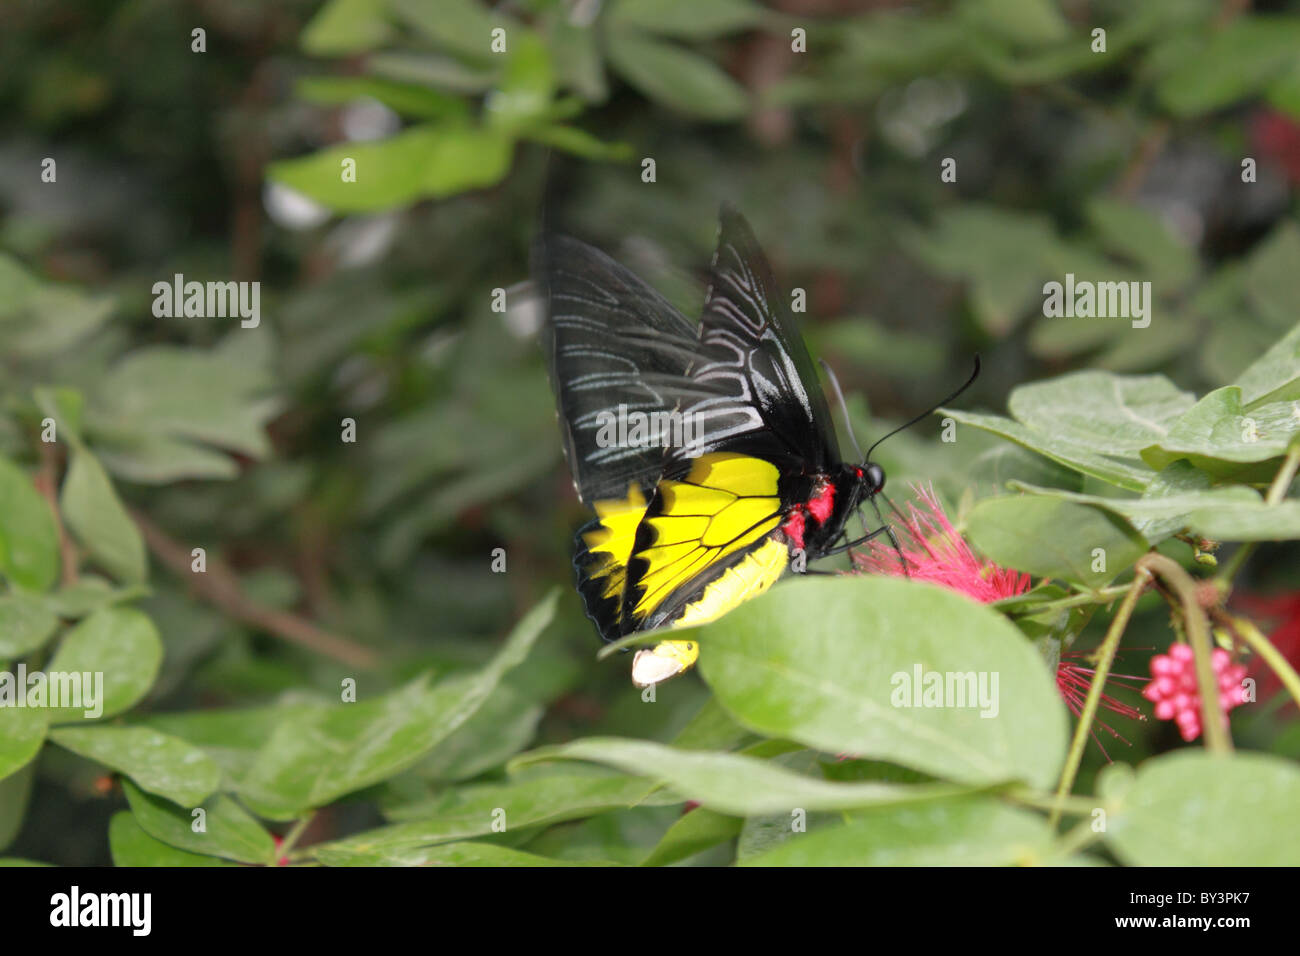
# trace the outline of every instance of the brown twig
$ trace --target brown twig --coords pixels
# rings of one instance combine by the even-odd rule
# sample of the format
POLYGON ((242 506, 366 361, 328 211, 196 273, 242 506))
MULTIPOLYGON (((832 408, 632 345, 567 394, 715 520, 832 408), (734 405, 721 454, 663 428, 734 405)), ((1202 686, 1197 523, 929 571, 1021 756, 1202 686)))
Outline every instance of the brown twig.
POLYGON ((139 511, 133 511, 132 515, 151 551, 177 575, 188 578, 193 592, 220 609, 233 619, 268 632, 310 650, 357 668, 374 667, 378 659, 374 651, 323 629, 299 615, 269 607, 252 599, 242 590, 237 575, 221 560, 208 557, 205 573, 193 573, 191 566, 191 553, 139 511))
POLYGON ((1153 124, 1140 140, 1134 152, 1119 178, 1114 190, 1117 196, 1125 200, 1130 200, 1134 197, 1146 176, 1151 166, 1162 153, 1172 130, 1167 122, 1160 121, 1153 124))
POLYGON ((66 587, 74 584, 78 581, 80 556, 76 545, 68 534, 62 521, 58 498, 61 456, 55 444, 42 441, 39 445, 40 466, 32 482, 49 504, 57 532, 61 564, 61 582, 66 587))

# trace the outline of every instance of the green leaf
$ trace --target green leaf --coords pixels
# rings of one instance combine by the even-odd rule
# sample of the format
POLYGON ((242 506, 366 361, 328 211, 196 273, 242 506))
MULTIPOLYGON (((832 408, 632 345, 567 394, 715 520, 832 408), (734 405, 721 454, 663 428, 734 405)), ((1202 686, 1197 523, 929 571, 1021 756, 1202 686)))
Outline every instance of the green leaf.
POLYGON ((753 734, 736 722, 714 697, 710 696, 686 725, 673 739, 674 746, 687 750, 727 750, 732 749, 753 738, 753 734))
POLYGON ((629 144, 621 142, 605 142, 576 127, 555 124, 536 128, 526 131, 523 135, 527 139, 557 148, 581 157, 597 160, 622 161, 631 157, 632 149, 629 144))
POLYGON ((1158 509, 1176 500, 1179 510, 1185 505, 1194 506, 1174 514, 1165 514, 1155 511, 1144 514, 1129 513, 1125 515, 1148 542, 1153 544, 1189 525, 1191 520, 1190 511, 1236 503, 1259 502, 1259 496, 1250 489, 1238 488, 1213 488, 1210 476, 1185 461, 1179 460, 1162 470, 1143 492, 1142 499, 1145 504, 1158 509))
POLYGON ((747 91, 732 78, 704 57, 677 46, 627 31, 612 31, 607 38, 610 62, 629 83, 650 99, 681 112, 704 119, 719 121, 739 118, 747 113, 750 105, 747 91))
POLYGON ((106 323, 114 311, 116 301, 110 296, 88 296, 74 289, 55 285, 38 286, 21 309, 6 308, 0 315, 6 350, 9 355, 31 359, 46 359, 77 345, 106 323))
POLYGON ((438 0, 437 4, 422 0, 388 0, 393 13, 405 20, 421 32, 461 58, 480 63, 493 57, 491 50, 492 30, 498 26, 506 29, 508 53, 510 40, 524 33, 524 27, 495 10, 489 10, 475 0, 438 0))
POLYGON ((335 847, 318 849, 317 858, 324 864, 330 866, 510 867, 562 867, 616 865, 606 862, 572 861, 547 857, 488 843, 471 841, 451 843, 419 848, 368 852, 335 847))
POLYGON ((42 412, 56 421, 56 435, 65 436, 74 447, 79 444, 84 410, 84 398, 81 392, 75 389, 66 387, 42 387, 33 388, 33 399, 42 412))
POLYGON ((159 483, 186 478, 230 478, 239 470, 227 456, 202 446, 209 445, 257 459, 265 458, 271 450, 264 426, 277 413, 280 402, 269 394, 277 387, 270 329, 264 325, 256 329, 237 329, 226 336, 217 347, 206 349, 157 346, 135 350, 118 362, 88 395, 85 424, 101 462, 114 473, 134 481, 159 483))
POLYGON ((495 688, 503 675, 524 660, 536 639, 552 620, 557 593, 553 592, 523 617, 494 659, 476 674, 453 676, 430 688, 422 678, 396 691, 374 699, 310 712, 287 720, 277 726, 242 782, 241 795, 256 813, 279 820, 328 803, 342 795, 379 782, 412 765, 469 720, 495 688))
POLYGON ((617 28, 627 28, 666 36, 693 39, 703 39, 747 29, 761 23, 766 11, 745 0, 699 0, 686 5, 676 0, 616 0, 606 17, 608 23, 617 28))
POLYGON ((1296 303, 1300 301, 1300 229, 1293 222, 1283 221, 1251 254, 1245 269, 1245 286, 1246 296, 1257 313, 1276 328, 1289 329, 1296 320, 1296 303))
POLYGON ((642 866, 665 866, 688 858, 717 845, 736 838, 740 834, 744 821, 740 818, 724 815, 701 806, 686 813, 669 828, 655 848, 642 862, 642 866))
POLYGON ((1168 43, 1171 52, 1164 58, 1174 62, 1156 84, 1156 96, 1172 114, 1179 117, 1191 117, 1222 108, 1263 89, 1293 66, 1300 43, 1300 23, 1290 17, 1254 15, 1234 18, 1228 25, 1196 40, 1185 39, 1182 33, 1175 34, 1168 43))
POLYGON ((1258 501, 1250 504, 1244 502, 1219 505, 1211 509, 1197 510, 1190 515, 1188 522, 1191 529, 1199 535, 1218 541, 1300 540, 1300 501, 1288 500, 1273 506, 1267 506, 1258 501))
POLYGON ((881 783, 836 783, 798 773, 768 761, 733 753, 680 750, 651 742, 617 738, 592 737, 536 751, 517 759, 516 764, 557 759, 584 760, 604 764, 629 773, 640 775, 667 786, 679 795, 721 812, 742 816, 772 813, 787 813, 796 807, 811 810, 831 810, 952 798, 969 792, 969 788, 945 785, 923 786, 903 786, 881 783))
POLYGON ((468 115, 468 106, 464 100, 418 84, 365 76, 326 76, 304 77, 298 80, 294 90, 298 96, 311 102, 327 105, 343 105, 365 98, 374 99, 402 115, 423 119, 435 119, 449 117, 464 117, 468 115))
POLYGON ((267 176, 294 189, 340 213, 383 211, 405 205, 424 198, 440 198, 496 184, 510 168, 513 139, 504 131, 450 122, 435 126, 425 125, 413 127, 383 141, 342 143, 298 159, 284 160, 268 165, 267 176), (355 182, 343 181, 344 159, 355 161, 355 182))
POLYGON ((11 582, 31 590, 42 591, 49 589, 57 580, 60 563, 58 537, 53 515, 49 506, 23 471, 5 459, 0 458, 0 573, 11 582))
MULTIPOLYGON (((102 674, 102 696, 97 705, 102 711, 98 717, 109 717, 127 710, 144 697, 156 679, 162 658, 162 643, 153 622, 143 613, 132 608, 107 607, 94 613, 67 632, 46 671, 67 674, 102 674)), ((50 708, 51 724, 83 721, 91 707, 50 708)))
POLYGON ((215 790, 220 781, 220 769, 205 753, 182 740, 146 728, 101 726, 85 728, 62 727, 51 730, 50 737, 53 742, 75 753, 127 775, 141 788, 189 808, 196 807, 215 790))
POLYGON ((141 586, 113 587, 106 579, 88 573, 82 575, 74 582, 51 593, 39 596, 42 605, 57 617, 72 620, 77 620, 105 607, 130 601, 148 594, 147 588, 141 586))
POLYGON ((1240 752, 1231 756, 1217 756, 1201 750, 1188 750, 1155 757, 1141 764, 1133 782, 1109 817, 1106 841, 1126 864, 1141 866, 1292 866, 1300 864, 1300 844, 1282 837, 1280 829, 1293 820, 1300 801, 1300 770, 1294 762, 1270 755, 1240 752))
POLYGON ((1057 275, 1056 260, 1065 260, 1065 248, 1046 216, 1012 212, 990 205, 970 203, 942 210, 930 232, 907 235, 906 242, 912 252, 939 272, 970 282, 969 301, 982 328, 996 335, 1005 335, 1035 306, 1041 307, 1043 282, 1057 275))
POLYGON ((1174 291, 1186 285, 1199 272, 1196 252, 1173 234, 1159 217, 1141 206, 1108 198, 1099 197, 1089 201, 1087 215, 1101 242, 1108 250, 1129 260, 1149 274, 1154 284, 1163 291, 1174 291))
POLYGON ((528 745, 534 735, 545 708, 506 683, 502 683, 474 714, 454 732, 435 747, 419 765, 421 775, 430 779, 449 781, 467 779, 499 766, 528 745))
POLYGON ((1011 440, 1072 470, 1129 490, 1142 491, 1154 476, 1154 471, 1120 459, 1111 458, 1085 450, 1051 435, 1025 426, 1016 421, 998 416, 942 408, 940 414, 1011 440))
POLYGON ((1148 548, 1148 544, 1124 519, 1087 505, 1045 497, 1004 496, 981 500, 967 516, 966 527, 973 544, 988 558, 1002 566, 1038 576, 1065 580, 1090 588, 1102 587, 1132 565, 1148 548), (1098 548, 1104 552, 1104 561, 1095 553, 1098 548))
POLYGON ((1300 416, 1290 402, 1274 402, 1245 408, 1240 387, 1232 385, 1210 392, 1171 425, 1165 438, 1141 451, 1143 459, 1154 467, 1163 469, 1177 459, 1186 458, 1197 467, 1218 476, 1233 476, 1241 473, 1241 465, 1267 461, 1284 455, 1290 442, 1300 431, 1300 416))
POLYGON ((701 672, 724 707, 749 728, 823 750, 891 761, 957 782, 985 785, 1020 778, 1043 787, 1050 785, 1063 759, 1066 734, 1065 710, 1039 655, 1004 616, 953 592, 902 578, 857 577, 790 581, 700 630, 701 672), (990 698, 995 674, 998 681, 996 712, 968 699, 963 706, 914 706, 907 686, 917 671, 986 680, 990 698))
MULTIPOLYGON (((43 708, 19 707, 8 701, 0 710, 0 779, 5 779, 27 765, 39 752, 46 738, 49 712, 43 708)), ((9 689, 4 686, 11 678, 0 678, 0 700, 8 696, 9 689)), ((21 687, 12 687, 13 693, 24 694, 26 689, 21 687)))
POLYGON ((1172 423, 1195 404, 1195 396, 1177 389, 1164 375, 1121 376, 1099 371, 1080 371, 1046 381, 1016 387, 1007 402, 1010 413, 1025 426, 1052 436, 1054 440, 1076 445, 1102 455, 1134 456, 1144 448, 1165 438, 1172 423))
POLYGON ((530 32, 520 31, 523 35, 516 35, 510 47, 509 58, 497 89, 489 96, 485 104, 485 119, 491 128, 512 132, 516 132, 533 127, 546 120, 552 109, 551 103, 556 83, 550 52, 540 37, 530 32))
POLYGON ((97 563, 126 584, 143 583, 147 577, 147 562, 144 541, 136 525, 127 512, 104 469, 91 453, 83 449, 73 450, 71 461, 61 494, 61 508, 68 526, 97 563))
POLYGON ((602 103, 608 98, 608 88, 596 30, 592 25, 572 22, 565 7, 553 9, 548 25, 548 45, 553 55, 558 76, 563 84, 590 103, 602 103))
POLYGON ((388 0, 329 0, 316 14, 303 30, 299 41, 304 51, 315 56, 346 56, 371 50, 384 44, 395 32, 386 17, 388 0))
POLYGON ((231 798, 216 792, 202 802, 204 830, 195 832, 197 822, 192 811, 195 807, 183 806, 143 791, 128 779, 123 788, 137 824, 154 838, 181 850, 252 864, 272 864, 275 860, 275 846, 271 836, 260 824, 231 798))
POLYGON ((37 597, 19 592, 0 598, 0 659, 22 657, 45 644, 55 633, 59 622, 57 616, 44 605, 37 597))
POLYGON ((121 867, 184 867, 229 866, 238 865, 217 858, 190 853, 170 846, 153 838, 137 823, 130 812, 124 810, 115 814, 110 822, 109 833, 110 850, 114 864, 121 867))
POLYGON ((1288 333, 1242 373, 1236 383, 1242 394, 1242 401, 1249 406, 1273 402, 1300 398, 1300 323, 1297 323, 1288 333))
POLYGON ((742 866, 976 866, 1031 865, 1044 862, 1050 855, 1051 833, 1042 817, 983 798, 926 805, 901 807, 857 812, 847 825, 812 830, 791 837, 768 852, 744 860, 742 866))
MULTIPOLYGON (((1192 513, 1229 506, 1263 507, 1262 498, 1251 489, 1240 486, 1217 488, 1204 487, 1193 490, 1179 491, 1167 485, 1161 485, 1158 492, 1138 499, 1105 497, 1040 487, 1014 481, 1010 483, 1014 489, 1028 493, 1102 508, 1126 519, 1145 540, 1152 544, 1190 526, 1192 513)), ((1186 462, 1177 462, 1165 471, 1178 470, 1180 465, 1194 472, 1186 462)))
POLYGON ((1069 28, 1056 4, 1050 0, 962 0, 957 11, 963 23, 1018 46, 1039 47, 1059 42, 1069 36, 1069 28))
POLYGON ((323 711, 329 706, 313 700, 298 700, 269 706, 226 710, 210 710, 148 715, 139 723, 164 733, 181 738, 201 748, 219 764, 229 779, 240 781, 247 773, 258 753, 280 724, 293 720, 301 719, 303 715, 323 711))
POLYGON ((577 819, 614 809, 631 807, 643 801, 655 787, 640 778, 608 774, 555 773, 551 775, 526 778, 499 785, 470 786, 451 790, 433 801, 394 810, 399 819, 406 820, 311 849, 323 860, 335 850, 357 853, 392 853, 499 832, 503 825, 507 832, 546 823, 577 819))
POLYGON ((35 774, 35 763, 28 763, 24 768, 0 780, 0 852, 11 844, 21 830, 27 811, 35 774))

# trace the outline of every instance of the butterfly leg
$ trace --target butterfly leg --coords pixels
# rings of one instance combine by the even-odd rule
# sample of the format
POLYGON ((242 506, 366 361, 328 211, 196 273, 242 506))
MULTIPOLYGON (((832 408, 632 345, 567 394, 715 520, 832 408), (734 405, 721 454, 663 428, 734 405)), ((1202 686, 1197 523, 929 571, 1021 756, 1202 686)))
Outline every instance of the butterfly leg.
POLYGON ((822 556, 830 556, 838 554, 859 546, 875 538, 881 534, 887 534, 893 541, 895 538, 892 527, 886 524, 858 538, 827 550, 822 556))

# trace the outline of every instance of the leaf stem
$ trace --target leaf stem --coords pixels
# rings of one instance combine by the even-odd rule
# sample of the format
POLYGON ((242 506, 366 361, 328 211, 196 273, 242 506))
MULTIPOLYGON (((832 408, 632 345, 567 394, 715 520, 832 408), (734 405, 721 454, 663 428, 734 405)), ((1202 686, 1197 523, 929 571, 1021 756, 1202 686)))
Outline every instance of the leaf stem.
POLYGON ((1081 821, 1056 842, 1053 848, 1054 853, 1057 858, 1064 859, 1085 848, 1100 838, 1101 834, 1094 829, 1094 823, 1090 818, 1081 821))
POLYGON ((1300 676, 1268 638, 1251 627, 1233 628, 1233 634, 1244 642, 1269 665, 1300 707, 1300 676))
POLYGON ((1063 814, 1074 816, 1088 816, 1100 805, 1096 799, 1087 797, 1066 796, 1062 802, 1055 794, 1041 792, 1025 787, 1010 789, 1005 795, 1007 799, 1019 805, 1041 810, 1054 810, 1059 804, 1063 814))
POLYGON ((1197 599, 1196 583, 1174 560, 1152 551, 1138 561, 1138 568, 1148 568, 1155 574, 1175 593, 1181 605, 1188 639, 1194 654, 1201 705, 1202 729, 1207 750, 1216 754, 1229 754, 1234 749, 1226 727, 1226 718, 1219 701, 1219 690, 1212 662, 1212 646, 1206 616, 1197 599))
POLYGON ((1029 604, 1024 606, 1025 612, 1035 614, 1046 611, 1070 609, 1095 604, 1109 604, 1113 599, 1124 595, 1129 589, 1129 585, 1120 585, 1074 594, 1067 597, 1044 602, 1040 604, 1029 604))
POLYGON ((61 469, 60 454, 54 443, 41 442, 38 447, 40 452, 40 466, 34 479, 34 485, 47 501, 51 510, 59 544, 62 586, 68 587, 76 584, 79 576, 79 555, 77 547, 69 535, 62 519, 58 494, 61 469))
POLYGON ((286 835, 281 844, 276 850, 275 857, 276 864, 281 859, 288 858, 302 834, 315 818, 315 812, 303 816, 296 820, 286 835))
MULTIPOLYGON (((1271 507, 1280 504, 1300 468, 1300 441, 1296 441, 1290 447, 1281 467, 1275 476, 1265 496, 1265 505, 1271 507)), ((1230 589, 1233 578, 1257 546, 1257 542, 1246 542, 1239 546, 1226 563, 1217 580, 1221 594, 1226 595, 1230 589)))
POLYGON ((1084 705, 1080 713, 1071 745, 1059 783, 1049 821, 1050 827, 1056 827, 1076 778, 1087 741, 1119 643, 1137 602, 1151 579, 1151 574, 1140 561, 1137 566, 1134 579, 1128 587, 1125 595, 1096 654, 1095 670, 1084 705))

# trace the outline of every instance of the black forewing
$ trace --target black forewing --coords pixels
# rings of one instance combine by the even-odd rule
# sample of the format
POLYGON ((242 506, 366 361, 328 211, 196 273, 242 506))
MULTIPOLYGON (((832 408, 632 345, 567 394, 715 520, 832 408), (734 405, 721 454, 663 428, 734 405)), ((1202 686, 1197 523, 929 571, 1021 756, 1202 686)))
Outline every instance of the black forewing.
POLYGON ((712 451, 733 451, 768 459, 783 472, 826 472, 839 458, 834 431, 813 365, 793 317, 781 306, 771 269, 744 217, 724 204, 702 323, 692 324, 652 288, 599 250, 570 237, 548 236, 538 245, 539 273, 548 305, 541 337, 557 402, 565 449, 580 498, 585 502, 625 496, 632 481, 648 491, 663 477, 681 475, 699 455, 712 451), (692 441, 676 445, 653 434, 641 446, 600 445, 602 414, 617 415, 622 404, 628 412, 672 412, 687 422, 692 441))
POLYGON ((704 397, 685 375, 699 348, 698 329, 649 286, 599 250, 569 237, 547 236, 538 244, 537 255, 548 308, 541 336, 557 404, 565 448, 580 498, 585 502, 625 496, 632 481, 651 489, 663 473, 666 453, 662 442, 649 441, 639 447, 598 444, 602 413, 617 415, 621 404, 629 411, 649 413, 669 411, 704 397))
MULTIPOLYGON (((720 394, 698 400, 689 408, 692 414, 701 416, 705 445, 700 451, 721 450, 739 451, 772 461, 783 471, 827 471, 840 460, 832 422, 811 358, 792 314, 784 308, 769 264, 746 220, 729 204, 722 205, 720 229, 700 331, 700 358, 688 372, 698 387, 720 394)), ((685 458, 698 450, 686 448, 685 458)))

